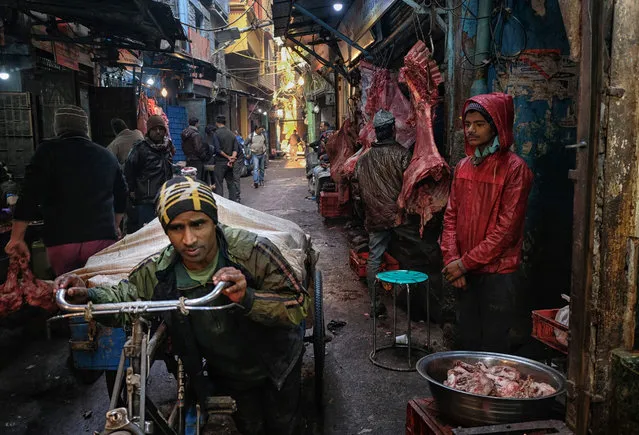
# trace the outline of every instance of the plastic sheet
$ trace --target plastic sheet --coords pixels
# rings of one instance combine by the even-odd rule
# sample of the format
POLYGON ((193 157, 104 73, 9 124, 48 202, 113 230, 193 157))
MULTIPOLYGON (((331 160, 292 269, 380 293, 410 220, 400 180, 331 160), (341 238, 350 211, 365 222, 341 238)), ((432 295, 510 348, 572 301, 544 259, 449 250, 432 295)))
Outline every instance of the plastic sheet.
MULTIPOLYGON (((250 231, 268 239, 278 247, 286 259, 291 265, 299 279, 304 282, 306 275, 306 264, 307 260, 313 268, 319 255, 313 250, 310 237, 296 223, 267 214, 215 195, 218 207, 219 221, 225 225, 250 231)), ((141 229, 89 258, 84 268, 72 272, 83 278, 89 287, 114 284, 128 277, 129 273, 143 260, 158 253, 170 243, 157 218, 141 229)))

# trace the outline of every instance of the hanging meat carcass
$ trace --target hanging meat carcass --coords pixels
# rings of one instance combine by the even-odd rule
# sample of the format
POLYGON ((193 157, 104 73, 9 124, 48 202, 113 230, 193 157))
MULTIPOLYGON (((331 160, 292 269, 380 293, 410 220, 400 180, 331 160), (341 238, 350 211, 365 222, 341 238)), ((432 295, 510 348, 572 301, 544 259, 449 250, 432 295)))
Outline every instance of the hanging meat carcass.
POLYGON ((360 67, 363 76, 371 75, 370 86, 366 92, 366 104, 364 105, 365 123, 359 133, 358 141, 362 146, 363 150, 349 158, 344 166, 345 174, 349 176, 353 173, 357 161, 370 147, 376 139, 375 131, 372 120, 376 112, 382 109, 392 112, 395 118, 396 141, 408 149, 415 141, 415 122, 414 111, 410 102, 401 91, 396 78, 386 69, 376 67, 363 61, 360 67))
POLYGON ((20 272, 20 264, 18 260, 12 258, 10 261, 6 280, 4 284, 0 285, 0 317, 3 317, 19 310, 23 303, 23 294, 18 282, 18 276, 20 272))
POLYGON ((47 311, 52 312, 58 311, 53 292, 53 285, 45 282, 36 278, 30 269, 27 260, 21 260, 22 272, 22 282, 21 286, 27 303, 32 306, 41 308, 47 311))
POLYGON ((438 85, 442 83, 441 74, 428 49, 422 41, 418 41, 405 58, 405 66, 401 69, 399 80, 407 85, 411 94, 411 101, 415 111, 416 127, 416 142, 411 162, 404 174, 404 180, 402 190, 398 200, 399 209, 406 213, 417 214, 421 217, 422 228, 432 217, 436 213, 442 210, 446 206, 450 189, 450 168, 438 152, 433 133, 433 108, 439 101, 438 85))
POLYGON ((339 197, 338 199, 340 204, 345 204, 350 199, 347 175, 345 171, 345 165, 347 161, 355 152, 357 137, 356 128, 357 124, 356 119, 353 121, 349 118, 344 123, 338 132, 332 135, 328 141, 326 146, 326 150, 330 161, 331 177, 338 187, 339 197))
POLYGON ((25 301, 30 305, 42 308, 47 311, 52 312, 56 311, 57 307, 54 298, 52 285, 35 278, 29 267, 28 259, 24 258, 11 258, 7 278, 4 284, 0 286, 0 317, 4 317, 20 310, 25 301))

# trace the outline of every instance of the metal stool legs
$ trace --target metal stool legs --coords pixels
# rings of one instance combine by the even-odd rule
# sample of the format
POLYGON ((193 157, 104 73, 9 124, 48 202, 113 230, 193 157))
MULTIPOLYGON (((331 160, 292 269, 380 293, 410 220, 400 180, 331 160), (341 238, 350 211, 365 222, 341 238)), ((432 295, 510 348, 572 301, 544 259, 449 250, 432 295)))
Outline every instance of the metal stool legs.
POLYGON ((406 284, 407 298, 407 344, 397 344, 397 286, 393 283, 393 344, 377 348, 377 316, 375 315, 377 307, 376 286, 373 287, 372 295, 373 299, 372 303, 373 307, 373 349, 369 356, 370 361, 375 365, 379 367, 395 371, 415 371, 415 367, 413 363, 413 351, 424 353, 428 353, 431 349, 430 332, 430 320, 429 299, 430 287, 427 282, 427 331, 428 349, 424 349, 420 347, 412 345, 412 328, 410 314, 411 307, 410 284, 406 284), (377 360, 377 353, 387 350, 407 348, 407 366, 403 367, 396 367, 385 364, 377 360))

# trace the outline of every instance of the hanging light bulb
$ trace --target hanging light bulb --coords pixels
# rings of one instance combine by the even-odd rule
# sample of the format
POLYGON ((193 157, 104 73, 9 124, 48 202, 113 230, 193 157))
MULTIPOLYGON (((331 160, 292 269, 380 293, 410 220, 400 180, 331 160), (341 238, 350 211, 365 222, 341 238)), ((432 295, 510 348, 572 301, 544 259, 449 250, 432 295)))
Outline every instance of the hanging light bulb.
POLYGON ((277 115, 279 118, 283 118, 284 117, 284 113, 283 109, 278 109, 277 111, 277 115))
POLYGON ((320 112, 320 108, 319 105, 316 104, 313 109, 313 112, 317 114, 318 113, 320 112))
POLYGON ((10 75, 5 68, 6 67, 2 67, 0 70, 0 79, 3 80, 8 80, 10 77, 10 75))
POLYGON ((340 12, 343 8, 343 4, 338 2, 333 4, 333 8, 336 12, 340 12))
POLYGON ((162 97, 166 98, 168 94, 168 92, 166 88, 162 88, 161 93, 162 97))
POLYGON ((297 83, 298 83, 299 86, 303 86, 305 82, 304 78, 302 77, 300 77, 297 83))
POLYGON ((294 82, 290 82, 286 85, 285 89, 288 90, 292 90, 295 86, 294 82))
POLYGON ((149 86, 153 86, 155 82, 153 78, 154 77, 149 77, 146 82, 149 86))

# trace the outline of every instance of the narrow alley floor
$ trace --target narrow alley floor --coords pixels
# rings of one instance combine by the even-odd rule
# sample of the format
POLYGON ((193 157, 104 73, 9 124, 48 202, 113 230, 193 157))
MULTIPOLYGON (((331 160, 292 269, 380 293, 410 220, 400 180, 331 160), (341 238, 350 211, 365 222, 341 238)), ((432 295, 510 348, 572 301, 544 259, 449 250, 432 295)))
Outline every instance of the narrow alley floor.
MULTIPOLYGON (((295 222, 312 237, 313 246, 320 254, 318 268, 323 271, 324 307, 325 322, 340 321, 346 323, 329 336, 333 339, 326 344, 326 363, 324 371, 324 413, 318 413, 313 403, 313 346, 309 343, 306 349, 304 365, 304 408, 308 423, 306 435, 330 434, 349 435, 371 434, 392 435, 405 433, 406 404, 411 398, 429 396, 428 384, 415 372, 395 372, 376 367, 368 359, 373 346, 372 321, 368 315, 369 300, 365 284, 357 278, 348 265, 349 250, 343 222, 324 221, 317 211, 317 203, 304 198, 308 195, 304 169, 292 162, 274 160, 266 171, 266 185, 254 190, 251 177, 242 179, 242 203, 250 207, 295 222)), ((0 433, 11 435, 79 434, 102 430, 108 402, 104 377, 92 384, 83 384, 72 375, 67 367, 68 337, 60 333, 47 341, 41 327, 4 327, 0 322, 0 433)), ((153 365, 149 389, 156 403, 168 405, 175 396, 175 382, 161 362, 153 365)), ((378 346, 392 342, 392 315, 377 325, 378 346)), ((426 328, 424 322, 413 322, 413 344, 426 345, 426 328)), ((442 334, 438 327, 432 326, 432 339, 434 350, 441 350, 442 334)), ((405 312, 398 309, 398 336, 405 333, 405 312)))
MULTIPOLYGON (((266 173, 266 185, 262 188, 254 189, 250 178, 243 179, 242 202, 251 207, 295 222, 311 236, 314 248, 320 253, 318 267, 323 273, 324 305, 325 321, 327 326, 331 320, 347 322, 345 326, 338 329, 332 339, 326 346, 326 365, 324 373, 325 397, 323 432, 320 418, 317 433, 346 435, 369 434, 392 435, 405 433, 406 402, 415 397, 425 397, 430 395, 427 382, 416 372, 396 372, 374 366, 369 360, 369 355, 373 347, 372 322, 368 315, 369 299, 365 283, 357 278, 348 265, 349 249, 343 221, 326 221, 318 214, 316 202, 305 199, 308 194, 304 169, 292 162, 277 160, 271 161, 266 173)), ((378 347, 392 341, 392 315, 377 325, 378 347)), ((426 345, 426 326, 424 322, 412 322, 413 344, 426 345)), ((441 350, 442 331, 433 324, 431 332, 431 339, 435 350, 441 350)), ((405 313, 400 309, 398 313, 398 336, 405 333, 405 313)), ((312 366, 312 345, 307 347, 306 364, 312 366)), ((390 300, 386 298, 386 305, 390 308, 390 300)))

